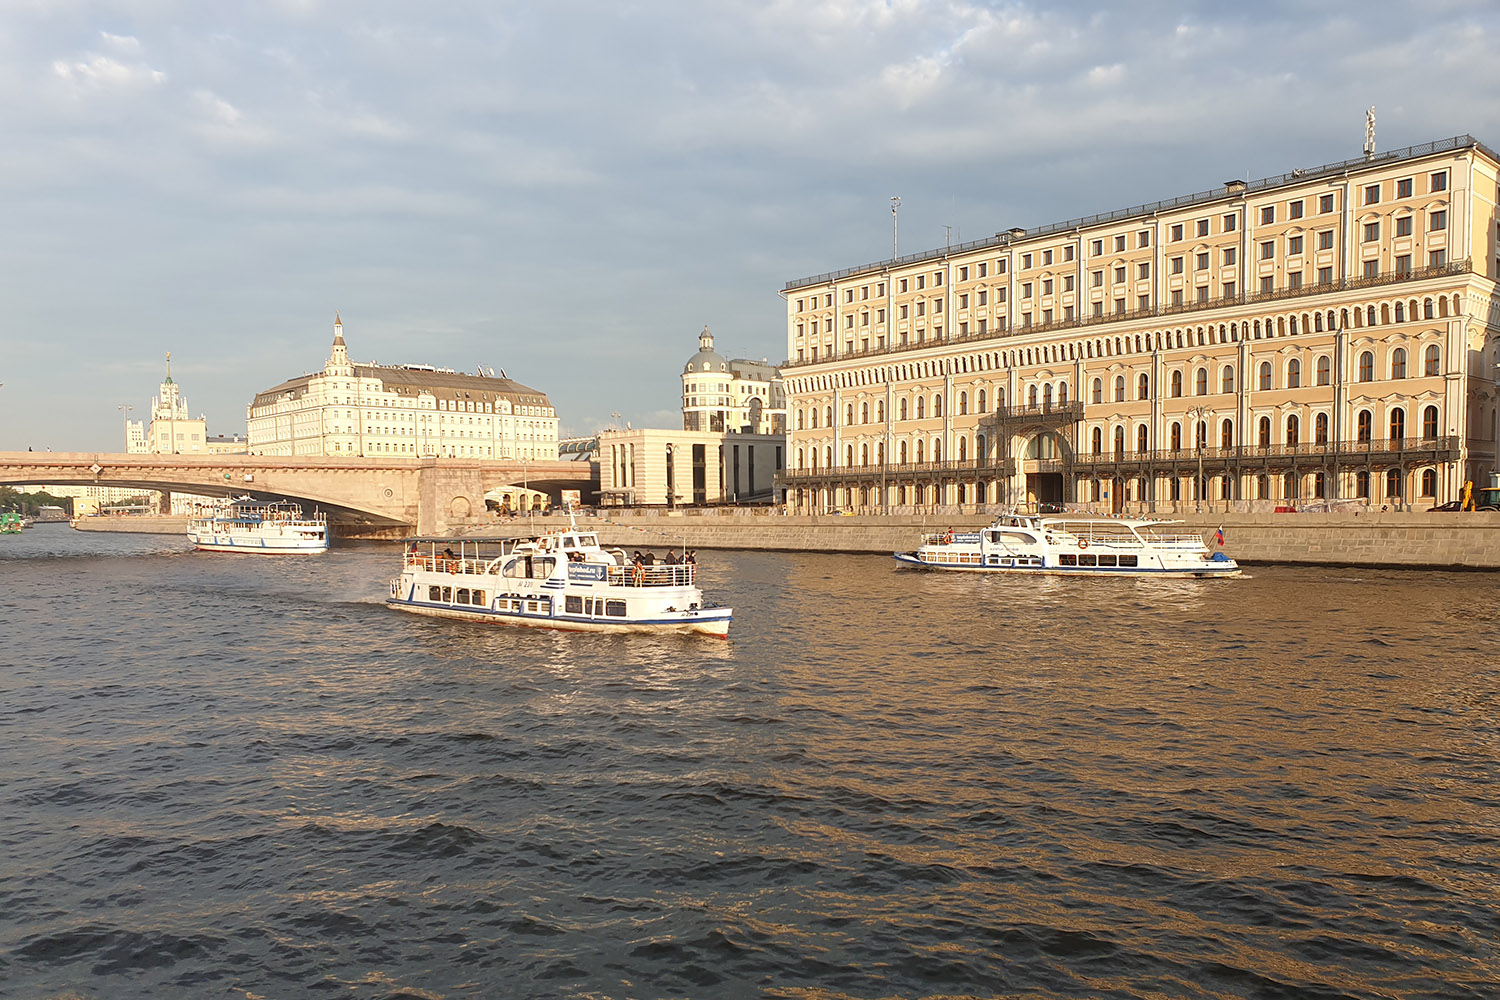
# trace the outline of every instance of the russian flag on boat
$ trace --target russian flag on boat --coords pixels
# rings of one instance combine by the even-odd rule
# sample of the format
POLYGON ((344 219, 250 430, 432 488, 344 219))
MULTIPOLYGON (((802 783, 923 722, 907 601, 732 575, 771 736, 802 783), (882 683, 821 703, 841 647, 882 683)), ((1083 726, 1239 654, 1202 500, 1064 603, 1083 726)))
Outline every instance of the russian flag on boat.
POLYGON ((1221 524, 1217 529, 1214 537, 1216 546, 1221 547, 1224 545, 1224 532, 1223 527, 1221 524))

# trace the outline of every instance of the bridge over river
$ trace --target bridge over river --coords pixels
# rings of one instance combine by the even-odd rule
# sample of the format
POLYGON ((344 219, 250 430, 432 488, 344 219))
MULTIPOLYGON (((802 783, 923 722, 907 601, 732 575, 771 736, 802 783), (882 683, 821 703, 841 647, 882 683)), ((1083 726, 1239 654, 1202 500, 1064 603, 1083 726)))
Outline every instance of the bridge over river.
POLYGON ((598 465, 589 462, 481 460, 450 458, 356 458, 220 455, 0 452, 0 485, 29 486, 76 484, 188 493, 221 497, 249 495, 258 499, 288 499, 324 510, 343 534, 381 533, 395 529, 416 530, 420 534, 443 533, 485 512, 484 493, 498 487, 523 485, 549 494, 557 502, 563 489, 579 489, 588 501, 598 488, 598 465))

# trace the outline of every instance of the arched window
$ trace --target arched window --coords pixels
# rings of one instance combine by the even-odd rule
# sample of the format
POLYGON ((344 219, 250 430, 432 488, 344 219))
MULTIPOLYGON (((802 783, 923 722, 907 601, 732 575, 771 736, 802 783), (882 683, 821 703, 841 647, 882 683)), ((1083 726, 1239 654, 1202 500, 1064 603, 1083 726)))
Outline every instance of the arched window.
POLYGON ((899 443, 899 448, 898 452, 899 456, 899 463, 905 465, 908 461, 908 443, 904 440, 899 443))
POLYGON ((1052 385, 1049 383, 1042 386, 1042 404, 1044 409, 1050 410, 1052 406, 1052 385))
POLYGON ((878 399, 876 404, 877 414, 876 418, 877 422, 884 423, 886 420, 886 413, 884 407, 884 401, 878 399))
POLYGON ((1124 375, 1118 375, 1115 380, 1114 393, 1114 400, 1117 402, 1123 402, 1126 398, 1126 381, 1124 375))
POLYGON ((869 446, 867 443, 861 445, 861 466, 869 466, 869 446))
POLYGON ((940 439, 934 437, 932 444, 932 459, 934 463, 942 462, 942 444, 940 439))
POLYGON ((833 448, 830 444, 825 450, 826 454, 826 466, 831 469, 833 466, 833 448))
POLYGON ((1102 403, 1102 380, 1096 377, 1092 384, 1092 403, 1097 404, 1102 403))
POLYGON ((1145 423, 1138 425, 1136 439, 1136 450, 1141 453, 1148 451, 1148 427, 1145 423))
POLYGON ((1425 498, 1430 498, 1435 497, 1436 483, 1436 470, 1431 468, 1423 470, 1421 476, 1421 496, 1425 498))
POLYGON ((825 426, 830 427, 834 427, 834 413, 832 405, 830 405, 825 408, 825 426))
POLYGON ((1434 311, 1434 304, 1432 298, 1426 298, 1423 302, 1423 317, 1430 320, 1435 318, 1434 311))
POLYGON ((1114 450, 1116 459, 1122 459, 1125 451, 1125 427, 1123 425, 1114 427, 1114 450))
POLYGON ((1058 384, 1058 402, 1059 406, 1066 406, 1068 401, 1068 383, 1065 381, 1058 384))
POLYGON ((1422 435, 1424 439, 1431 440, 1438 436, 1438 408, 1430 405, 1423 410, 1422 427, 1422 435))
POLYGON ((1398 407, 1392 410, 1390 414, 1389 425, 1389 437, 1392 442, 1399 441, 1404 437, 1405 426, 1404 413, 1404 409, 1398 407))
POLYGON ((852 402, 846 405, 846 425, 853 425, 854 421, 854 408, 852 402))
POLYGON ((1138 376, 1137 385, 1137 399, 1144 400, 1149 398, 1149 376, 1143 373, 1138 376))
POLYGON ((1172 451, 1180 451, 1182 447, 1182 429, 1180 423, 1175 421, 1171 424, 1170 431, 1170 447, 1172 451))
POLYGON ((1181 371, 1173 371, 1171 378, 1171 396, 1174 398, 1181 397, 1183 393, 1182 379, 1182 375, 1181 371))
POLYGON ((804 412, 800 407, 797 411, 797 428, 799 431, 805 429, 804 420, 804 412))
POLYGON ((1196 422, 1195 431, 1195 447, 1201 449, 1207 445, 1207 426, 1205 421, 1200 420, 1196 422))
POLYGON ((935 394, 933 398, 933 403, 932 412, 935 419, 943 416, 943 397, 939 394, 935 394))
POLYGON ((1269 416, 1262 416, 1259 421, 1258 432, 1259 447, 1263 448, 1269 448, 1271 441, 1271 422, 1269 416))
POLYGON ((1286 428, 1286 444, 1290 447, 1295 447, 1299 442, 1299 435, 1300 425, 1299 418, 1295 415, 1291 415, 1287 417, 1286 428))
POLYGON ((961 462, 966 461, 966 436, 960 436, 957 441, 957 460, 961 462))
POLYGON ((1286 388, 1296 388, 1300 387, 1300 361, 1296 359, 1292 359, 1288 362, 1287 369, 1287 377, 1286 388))
POLYGON ((818 428, 819 424, 819 409, 815 406, 810 409, 811 427, 814 429, 818 428))
POLYGON ((1367 499, 1370 497, 1370 482, 1369 473, 1365 471, 1358 471, 1355 477, 1355 491, 1357 497, 1367 499))
POLYGON ((1272 388, 1272 366, 1269 361, 1265 361, 1260 365, 1259 374, 1259 389, 1264 390, 1268 390, 1272 388))
POLYGON ((1374 356, 1372 352, 1366 351, 1360 354, 1358 365, 1358 382, 1369 382, 1374 380, 1374 356))
POLYGON ((1434 344, 1427 347, 1424 352, 1424 375, 1429 376, 1435 376, 1440 374, 1440 351, 1438 346, 1434 344))
POLYGON ((1397 348, 1392 352, 1390 378, 1395 379, 1404 379, 1407 375, 1407 355, 1404 348, 1397 348))
POLYGON ((806 468, 806 462, 804 450, 800 447, 797 451, 797 461, 796 468, 801 469, 806 468))
POLYGON ((1315 443, 1320 446, 1326 446, 1328 443, 1329 425, 1329 418, 1327 413, 1318 413, 1315 419, 1315 443))
POLYGON ((1235 392, 1235 377, 1233 365, 1224 365, 1221 371, 1221 393, 1229 394, 1235 392))
POLYGON ((849 443, 846 447, 846 458, 845 467, 848 468, 853 467, 854 463, 854 458, 853 445, 849 443))
POLYGON ((908 402, 905 398, 899 399, 899 419, 903 421, 908 420, 908 402))
POLYGON ((1208 394, 1208 373, 1206 367, 1199 367, 1196 372, 1195 379, 1195 394, 1200 396, 1208 394))
POLYGON ((916 443, 915 454, 915 460, 916 464, 924 464, 925 458, 925 442, 919 439, 916 443))
POLYGON ((959 398, 959 415, 965 415, 968 413, 968 396, 967 392, 961 392, 959 398))
POLYGON ((1357 442, 1367 444, 1371 442, 1372 437, 1373 417, 1370 410, 1360 410, 1357 416, 1357 442))
POLYGON ((1322 386, 1330 385, 1331 367, 1330 357, 1326 355, 1322 355, 1317 358, 1316 365, 1316 377, 1317 385, 1322 386))
POLYGON ((1102 443, 1103 439, 1101 427, 1095 427, 1092 432, 1092 448, 1093 454, 1097 455, 1102 454, 1102 443))
POLYGON ((1234 447, 1233 423, 1231 419, 1225 418, 1221 423, 1220 448, 1227 450, 1234 447))
POLYGON ((977 395, 977 406, 978 412, 982 414, 987 412, 986 406, 987 404, 987 397, 986 390, 980 389, 977 395))
POLYGON ((1393 500, 1400 500, 1402 496, 1402 477, 1400 468, 1393 468, 1386 471, 1385 498, 1393 500))
POLYGON ((987 448, 987 440, 984 435, 980 434, 976 436, 975 457, 977 461, 982 462, 986 461, 988 457, 987 448))
POLYGON ((1034 408, 1038 406, 1038 388, 1036 384, 1032 384, 1028 390, 1028 403, 1029 407, 1034 408))
POLYGON ((924 419, 925 415, 925 398, 919 395, 916 400, 916 406, 915 417, 919 420, 924 419))

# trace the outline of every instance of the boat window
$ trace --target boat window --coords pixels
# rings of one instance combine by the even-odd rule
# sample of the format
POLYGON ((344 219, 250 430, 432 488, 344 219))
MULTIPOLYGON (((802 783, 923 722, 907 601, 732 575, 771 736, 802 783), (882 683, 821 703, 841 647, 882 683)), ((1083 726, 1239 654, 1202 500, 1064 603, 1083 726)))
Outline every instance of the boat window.
POLYGON ((457 592, 457 603, 464 604, 470 603, 470 593, 468 588, 460 588, 457 592))
POLYGON ((517 578, 523 578, 527 575, 526 570, 526 560, 519 558, 511 560, 505 564, 503 572, 506 577, 517 578))
POLYGON ((452 602, 452 588, 448 586, 444 586, 442 589, 442 601, 450 603, 452 602))
POLYGON ((607 616, 620 617, 625 617, 626 613, 626 602, 623 600, 607 600, 605 603, 605 613, 607 616))
POLYGON ((1076 566, 1078 563, 1078 557, 1074 554, 1060 554, 1059 559, 1060 565, 1069 566, 1076 566))
POLYGON ((442 588, 439 586, 430 586, 428 600, 435 602, 440 601, 442 588))
POLYGON ((1134 567, 1138 565, 1138 557, 1134 555, 1123 555, 1119 557, 1119 564, 1122 566, 1134 567))
POLYGON ((1080 566, 1097 566, 1098 562, 1098 557, 1091 554, 1080 554, 1078 558, 1080 566))
POLYGON ((1117 557, 1114 555, 1101 555, 1098 556, 1098 562, 1100 566, 1113 566, 1117 565, 1117 557))
POLYGON ((572 614, 581 614, 583 609, 581 596, 571 595, 565 596, 565 612, 572 614))
POLYGON ((476 606, 484 606, 487 604, 485 591, 476 589, 472 592, 471 603, 476 606))

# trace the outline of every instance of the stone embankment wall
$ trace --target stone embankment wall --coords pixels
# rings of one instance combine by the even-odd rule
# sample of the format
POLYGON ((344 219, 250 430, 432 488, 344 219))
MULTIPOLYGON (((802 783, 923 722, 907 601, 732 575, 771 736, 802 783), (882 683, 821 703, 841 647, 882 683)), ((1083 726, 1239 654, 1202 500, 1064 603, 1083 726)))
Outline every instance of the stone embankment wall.
MULTIPOLYGON (((1199 532, 1211 545, 1214 532, 1222 525, 1226 537, 1224 552, 1248 564, 1280 563, 1490 569, 1500 568, 1500 513, 1369 512, 1357 514, 1239 514, 1211 513, 1182 515, 1183 530, 1199 532)), ((626 548, 681 548, 810 551, 887 554, 914 548, 919 535, 948 528, 975 529, 991 522, 990 515, 866 516, 785 516, 758 511, 686 511, 678 512, 631 512, 578 519, 579 526, 599 531, 604 544, 626 548)), ((519 535, 567 524, 565 518, 538 518, 530 530, 523 519, 471 525, 468 534, 519 535)))
POLYGON ((85 531, 186 535, 188 519, 184 517, 160 516, 139 516, 103 517, 93 516, 74 519, 72 524, 75 529, 85 531))

